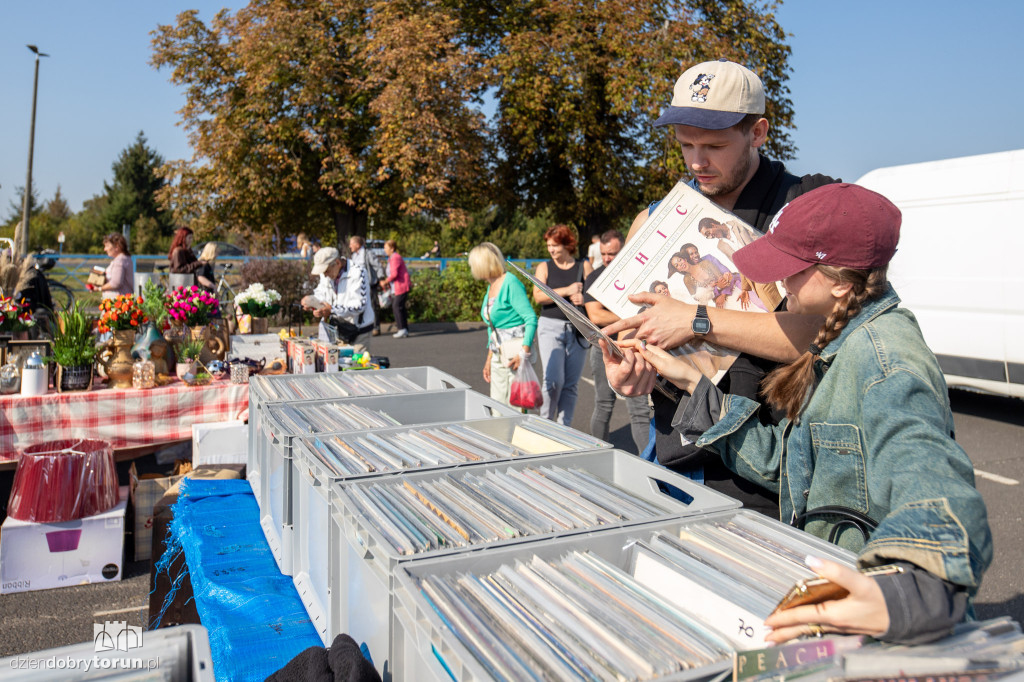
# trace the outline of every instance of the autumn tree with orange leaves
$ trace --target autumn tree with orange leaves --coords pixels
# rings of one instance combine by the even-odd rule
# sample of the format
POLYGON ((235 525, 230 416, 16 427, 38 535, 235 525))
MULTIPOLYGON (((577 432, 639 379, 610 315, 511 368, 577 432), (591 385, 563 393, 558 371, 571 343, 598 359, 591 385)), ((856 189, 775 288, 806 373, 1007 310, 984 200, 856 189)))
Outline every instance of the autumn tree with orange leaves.
POLYGON ((253 243, 277 233, 310 232, 365 235, 368 216, 380 216, 382 224, 405 214, 461 226, 473 212, 490 208, 532 216, 544 213, 576 226, 583 237, 626 222, 649 201, 661 197, 686 170, 669 130, 652 130, 650 123, 670 100, 675 79, 691 63, 724 57, 747 64, 761 75, 768 91, 772 135, 766 151, 780 159, 794 152, 787 131, 793 112, 786 87, 789 48, 774 15, 775 3, 756 0, 589 0, 479 1, 254 0, 233 15, 222 11, 206 26, 191 10, 154 32, 153 66, 170 69, 172 82, 184 88, 187 102, 181 112, 194 152, 193 159, 169 162, 163 200, 198 230, 211 233, 226 225, 253 243))

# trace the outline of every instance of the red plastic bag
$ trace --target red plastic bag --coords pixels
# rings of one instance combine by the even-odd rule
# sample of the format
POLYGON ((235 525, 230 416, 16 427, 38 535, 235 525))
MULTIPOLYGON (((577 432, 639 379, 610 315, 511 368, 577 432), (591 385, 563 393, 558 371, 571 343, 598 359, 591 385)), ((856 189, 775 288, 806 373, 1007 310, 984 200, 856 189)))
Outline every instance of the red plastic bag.
POLYGON ((511 385, 510 405, 527 409, 538 408, 543 405, 543 397, 538 377, 531 364, 526 357, 520 356, 520 363, 511 385))

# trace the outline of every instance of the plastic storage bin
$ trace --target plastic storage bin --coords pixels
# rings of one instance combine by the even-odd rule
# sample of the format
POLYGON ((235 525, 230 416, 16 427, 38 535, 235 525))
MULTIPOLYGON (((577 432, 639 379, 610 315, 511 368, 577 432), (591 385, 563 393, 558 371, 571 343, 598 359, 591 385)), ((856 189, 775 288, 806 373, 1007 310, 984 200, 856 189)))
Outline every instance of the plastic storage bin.
MULTIPOLYGON (((348 483, 397 474, 398 470, 367 474, 337 475, 325 461, 322 455, 310 446, 308 438, 301 438, 293 444, 292 509, 293 582, 325 644, 329 644, 328 608, 328 557, 333 555, 324 541, 329 531, 331 504, 329 492, 334 483, 344 482, 348 483)), ((505 443, 516 443, 516 455, 499 461, 522 461, 571 452, 611 450, 612 444, 532 415, 515 416, 457 422, 480 433, 505 443), (527 446, 540 450, 556 447, 555 443, 532 440, 533 431, 524 436, 523 426, 538 427, 556 435, 562 433, 566 439, 576 443, 576 448, 569 445, 546 452, 528 451, 527 446)), ((407 474, 499 462, 493 458, 487 462, 466 461, 460 464, 402 470, 407 474)), ((429 427, 418 425, 375 430, 373 435, 384 436, 429 427)), ((365 432, 352 432, 344 435, 358 436, 365 432)))
MULTIPOLYGON (((253 437, 260 432, 260 424, 264 407, 268 404, 305 401, 316 398, 306 397, 314 392, 326 399, 332 399, 362 395, 385 394, 378 390, 373 390, 375 376, 386 380, 405 379, 425 391, 468 389, 469 385, 451 375, 429 366, 373 370, 349 370, 337 373, 270 375, 257 375, 250 378, 249 413, 249 448, 248 467, 251 471, 255 463, 253 437)), ((395 393, 397 390, 390 390, 386 393, 395 393)))
POLYGON ((72 682, 78 680, 119 679, 131 673, 144 674, 148 672, 155 677, 170 682, 214 682, 215 678, 207 629, 201 625, 187 625, 144 631, 140 627, 128 626, 122 621, 94 625, 95 634, 93 641, 0 659, 0 670, 4 671, 2 678, 8 682, 72 682), (115 659, 107 667, 97 659, 115 659), (45 664, 50 661, 58 663, 52 667, 45 664), (130 647, 118 651, 118 645, 130 647))
MULTIPOLYGON (((752 512, 737 510, 694 518, 662 522, 514 546, 498 547, 486 551, 401 563, 393 579, 393 608, 390 612, 392 633, 388 665, 393 682, 409 680, 448 682, 452 679, 469 682, 492 679, 446 625, 420 592, 417 580, 428 575, 448 575, 456 573, 487 573, 520 560, 525 561, 535 555, 546 560, 554 560, 572 550, 589 551, 628 572, 632 542, 650 539, 658 531, 674 533, 684 526, 743 515, 763 526, 773 538, 803 554, 811 553, 851 565, 856 561, 853 554, 789 526, 752 512)), ((660 679, 673 681, 706 679, 731 669, 731 660, 725 657, 722 662, 677 673, 660 679)))
MULTIPOLYGON (((272 408, 264 414, 256 445, 256 462, 260 492, 257 496, 261 517, 260 522, 278 566, 285 575, 292 575, 292 503, 293 445, 299 438, 312 435, 310 431, 299 433, 280 426, 272 408)), ((515 410, 474 391, 464 389, 406 394, 355 397, 328 401, 315 401, 287 404, 300 412, 304 405, 332 403, 351 405, 386 414, 402 425, 443 423, 518 414, 515 410)), ((344 429, 322 433, 322 435, 345 433, 344 429)))
POLYGON ((586 534, 593 531, 607 532, 618 528, 737 508, 740 502, 684 477, 619 449, 593 452, 565 454, 538 459, 506 461, 451 470, 402 474, 401 479, 413 482, 435 480, 444 476, 549 466, 583 469, 663 509, 664 514, 602 526, 573 529, 451 549, 435 550, 409 555, 399 555, 378 529, 356 510, 349 493, 353 487, 372 484, 376 481, 333 484, 331 489, 332 513, 330 533, 328 582, 311 583, 311 594, 299 596, 315 603, 315 609, 306 608, 315 624, 322 631, 319 603, 329 603, 326 642, 340 633, 348 633, 360 643, 366 642, 375 663, 389 651, 391 636, 389 618, 393 606, 391 581, 399 565, 435 557, 473 554, 486 547, 488 553, 503 547, 542 543, 554 538, 586 534), (667 483, 683 491, 693 499, 688 503, 680 502, 661 490, 661 483, 667 483))

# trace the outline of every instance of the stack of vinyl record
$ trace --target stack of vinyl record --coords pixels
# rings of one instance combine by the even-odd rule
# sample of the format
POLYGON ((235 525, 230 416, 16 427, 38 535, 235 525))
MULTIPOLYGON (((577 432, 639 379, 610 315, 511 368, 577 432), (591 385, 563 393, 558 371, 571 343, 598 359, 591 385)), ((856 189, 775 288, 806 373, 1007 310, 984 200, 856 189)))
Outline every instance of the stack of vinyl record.
POLYGON ((567 452, 607 447, 603 442, 562 426, 538 419, 521 419, 515 423, 512 442, 503 441, 488 435, 471 423, 458 423, 388 432, 332 436, 303 439, 305 445, 318 454, 334 473, 341 476, 369 473, 378 473, 425 467, 448 466, 516 457, 526 454, 537 454, 526 445, 512 444, 542 440, 544 446, 550 450, 567 452))
POLYGON ((403 478, 349 486, 346 492, 360 514, 373 523, 400 556, 439 549, 497 542, 521 537, 592 528, 630 521, 634 522, 665 515, 667 510, 582 469, 539 465, 504 471, 493 469, 480 473, 470 471, 439 475, 431 480, 403 478))
POLYGON ((286 431, 296 434, 311 434, 331 432, 364 430, 399 425, 398 421, 384 413, 354 404, 325 401, 317 403, 295 404, 284 403, 270 406, 267 411, 286 431))
POLYGON ((377 372, 342 372, 336 373, 317 374, 308 378, 297 379, 289 376, 286 380, 264 381, 260 382, 260 389, 266 400, 283 402, 305 400, 370 395, 409 393, 423 391, 422 387, 407 377, 397 373, 384 374, 377 372))
MULTIPOLYGON (((517 680, 552 679, 655 679, 726 662, 734 650, 765 645, 763 620, 798 579, 814 576, 803 562, 810 545, 776 530, 778 522, 764 522, 742 513, 692 521, 655 531, 636 529, 614 537, 616 551, 591 551, 588 544, 599 545, 597 533, 557 551, 538 551, 543 542, 485 571, 459 571, 453 561, 450 569, 433 571, 420 566, 415 584, 444 624, 484 671, 496 679, 517 680)), ((835 553, 828 557, 851 563, 854 555, 835 553)))

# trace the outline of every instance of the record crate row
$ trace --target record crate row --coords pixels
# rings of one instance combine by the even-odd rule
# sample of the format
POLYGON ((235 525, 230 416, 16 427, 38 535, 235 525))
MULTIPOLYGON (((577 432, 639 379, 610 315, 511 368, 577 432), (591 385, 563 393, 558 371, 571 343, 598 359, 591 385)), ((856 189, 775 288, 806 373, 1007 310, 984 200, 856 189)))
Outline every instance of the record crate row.
MULTIPOLYGON (((449 377, 430 367, 383 372, 418 372, 419 378, 432 379, 420 392, 318 400, 278 400, 284 390, 275 386, 260 397, 257 437, 250 441, 251 481, 260 506, 261 524, 282 572, 290 575, 325 645, 343 631, 366 643, 379 666, 391 649, 392 582, 397 566, 405 562, 588 532, 601 524, 611 528, 734 507, 739 503, 619 450, 604 441, 531 415, 523 415, 474 392, 459 388, 431 389, 449 377), (421 490, 437 485, 465 485, 466 473, 476 472, 475 476, 575 476, 574 471, 597 477, 588 486, 609 485, 633 498, 635 506, 650 506, 644 514, 628 519, 615 509, 614 518, 579 518, 562 526, 512 530, 504 537, 451 538, 412 550, 391 545, 379 517, 369 514, 364 491, 387 481, 421 490), (336 419, 361 423, 365 428, 329 429, 336 419), (366 425, 366 420, 390 419, 390 426, 366 425), (666 492, 673 486, 687 502, 678 501, 666 492)), ((441 515, 445 500, 410 513, 441 515)), ((591 497, 600 502, 608 491, 590 490, 591 497)), ((310 379, 304 377, 271 377, 272 382, 310 379)), ((377 501, 390 504, 387 490, 377 501)))
MULTIPOLYGON (((256 375, 249 380, 249 444, 253 443, 256 437, 261 431, 262 416, 267 405, 319 399, 333 399, 367 395, 469 388, 468 384, 433 367, 420 367, 374 370, 347 370, 342 372, 299 375, 256 375)), ((259 465, 254 459, 255 453, 250 444, 248 467, 252 470, 259 465)))
POLYGON ((725 511, 489 549, 481 552, 429 557, 399 565, 392 578, 391 634, 388 665, 394 682, 562 679, 638 679, 684 681, 719 679, 732 668, 732 651, 763 647, 763 620, 796 579, 812 575, 802 561, 808 553, 853 566, 857 558, 852 553, 762 515, 743 509, 725 511))
MULTIPOLYGON (((411 370, 378 370, 389 375, 404 371, 412 376, 414 370, 432 370, 418 374, 427 379, 419 392, 314 400, 263 402, 255 410, 250 402, 250 437, 248 447, 248 477, 260 509, 261 523, 278 566, 285 575, 291 575, 292 491, 294 444, 301 437, 373 428, 372 424, 405 425, 457 421, 515 414, 512 409, 467 389, 434 388, 440 378, 454 379, 432 368, 411 368, 411 370)), ((319 375, 266 377, 289 382, 312 378, 319 375)), ((371 372, 359 371, 361 375, 369 377, 371 372)))

